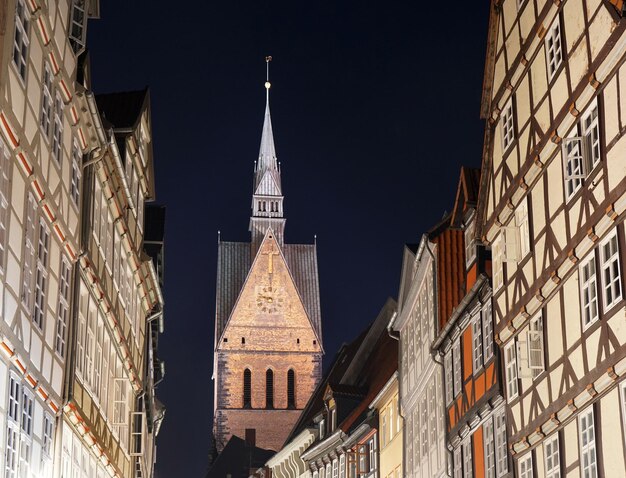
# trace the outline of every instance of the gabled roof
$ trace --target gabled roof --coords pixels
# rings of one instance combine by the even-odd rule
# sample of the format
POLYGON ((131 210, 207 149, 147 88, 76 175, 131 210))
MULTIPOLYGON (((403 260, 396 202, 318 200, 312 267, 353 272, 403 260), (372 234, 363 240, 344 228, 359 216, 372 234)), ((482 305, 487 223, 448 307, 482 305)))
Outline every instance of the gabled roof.
POLYGON ((115 129, 135 128, 140 119, 145 105, 149 100, 149 89, 147 87, 142 90, 110 93, 96 95, 96 103, 103 119, 103 123, 107 123, 115 129))
POLYGON ((480 182, 480 168, 470 168, 462 166, 451 220, 451 224, 458 227, 462 224, 464 213, 470 208, 476 207, 480 182))
MULTIPOLYGON (((220 241, 218 245, 218 255, 216 293, 216 311, 215 336, 216 344, 221 336, 243 286, 252 265, 251 248, 251 243, 220 241)), ((305 310, 321 345, 322 341, 320 301, 316 244, 284 244, 282 252, 297 289, 302 299, 305 310)))
POLYGON ((248 478, 252 470, 256 469, 260 467, 276 453, 274 451, 265 449, 250 445, 244 440, 233 434, 222 451, 217 457, 207 474, 207 478, 223 478, 230 475, 233 478, 248 478))

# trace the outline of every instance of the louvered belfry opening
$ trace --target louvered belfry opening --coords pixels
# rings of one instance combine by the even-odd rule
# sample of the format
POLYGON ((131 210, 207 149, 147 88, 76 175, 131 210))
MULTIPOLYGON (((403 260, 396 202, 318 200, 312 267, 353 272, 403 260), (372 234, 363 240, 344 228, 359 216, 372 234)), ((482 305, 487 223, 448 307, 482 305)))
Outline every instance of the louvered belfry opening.
POLYGON ((244 372, 243 400, 243 408, 251 408, 251 372, 249 369, 245 369, 244 372))
POLYGON ((274 375, 272 370, 268 369, 266 372, 266 409, 274 409, 274 375))
POLYGON ((295 401, 295 373, 293 369, 288 370, 287 384, 288 388, 287 392, 288 402, 288 409, 292 409, 296 408, 295 401))

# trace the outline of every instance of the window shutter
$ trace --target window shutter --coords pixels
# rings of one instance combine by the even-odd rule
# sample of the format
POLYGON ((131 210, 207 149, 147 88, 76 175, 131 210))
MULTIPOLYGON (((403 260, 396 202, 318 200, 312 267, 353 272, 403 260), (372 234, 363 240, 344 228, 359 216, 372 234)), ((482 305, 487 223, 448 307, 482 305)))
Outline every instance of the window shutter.
POLYGON ((532 372, 532 376, 535 377, 544 370, 544 360, 543 335, 542 318, 540 316, 531 320, 528 333, 527 345, 528 351, 527 351, 529 366, 529 368, 532 372))
POLYGON ((131 456, 142 456, 144 451, 144 444, 145 416, 145 412, 131 412, 131 423, 132 427, 131 436, 131 448, 130 452, 131 456))
POLYGON ((517 262, 519 259, 520 243, 519 230, 517 226, 508 226, 503 228, 504 238, 504 260, 507 262, 517 262))

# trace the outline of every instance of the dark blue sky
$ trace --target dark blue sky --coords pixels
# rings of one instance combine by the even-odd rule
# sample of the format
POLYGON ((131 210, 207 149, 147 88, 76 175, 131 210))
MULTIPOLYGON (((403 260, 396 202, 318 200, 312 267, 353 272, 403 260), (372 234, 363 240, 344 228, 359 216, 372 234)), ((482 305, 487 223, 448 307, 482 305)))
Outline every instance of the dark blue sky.
POLYGON ((388 296, 397 296, 403 242, 414 242, 452 206, 460 165, 480 166, 483 124, 479 117, 489 2, 477 2, 475 10, 457 2, 269 1, 174 2, 138 0, 103 0, 101 20, 90 21, 89 38, 95 92, 151 88, 157 200, 167 205, 165 286, 166 326, 159 352, 166 363, 166 379, 158 390, 168 410, 158 443, 158 478, 201 478, 206 471, 212 413, 212 359, 217 230, 224 240, 248 240, 253 163, 258 153, 264 106, 265 55, 272 55, 272 117, 278 157, 282 164, 288 242, 311 242, 317 233, 324 337, 327 364, 341 343, 348 340, 374 318, 388 296))

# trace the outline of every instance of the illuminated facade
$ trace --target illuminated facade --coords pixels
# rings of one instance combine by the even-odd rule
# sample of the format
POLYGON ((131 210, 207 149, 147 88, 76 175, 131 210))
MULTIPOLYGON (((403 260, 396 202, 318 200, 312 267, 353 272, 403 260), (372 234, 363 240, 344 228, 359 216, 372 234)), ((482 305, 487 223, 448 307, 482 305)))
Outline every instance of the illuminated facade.
POLYGON ((482 111, 487 127, 477 221, 484 241, 491 246, 493 265, 493 291, 494 339, 501 346, 508 433, 514 473, 521 478, 575 476, 590 478, 624 476, 626 432, 626 345, 624 276, 626 252, 624 221, 626 214, 626 101, 626 25, 622 0, 572 0, 549 2, 508 0, 491 2, 490 25, 482 111))
POLYGON ((111 123, 103 129, 95 99, 90 90, 90 70, 85 48, 87 19, 99 16, 99 1, 63 0, 54 3, 37 0, 10 0, 2 6, 3 17, 0 87, 0 312, 0 449, 0 468, 4 477, 152 477, 153 439, 158 429, 159 412, 152 384, 160 378, 146 358, 155 351, 149 339, 147 314, 161 311, 162 300, 156 270, 144 256, 141 232, 143 201, 153 195, 151 167, 149 110, 144 108, 140 127, 145 155, 134 151, 120 161, 111 123), (119 173, 119 163, 129 168, 129 159, 139 165, 137 175, 140 185, 133 203, 123 196, 126 182, 119 173), (140 460, 133 457, 133 443, 143 447, 140 460), (133 328, 125 311, 134 306, 133 328), (98 217, 92 214, 93 202, 100 204, 98 217), (148 402, 156 413, 146 410, 148 402))
POLYGON ((281 178, 275 151, 269 105, 269 86, 268 82, 265 115, 259 157, 255 165, 254 187, 250 222, 251 242, 218 242, 218 260, 214 363, 214 406, 213 435, 216 452, 221 452, 231 436, 236 435, 261 448, 279 450, 319 381, 321 376, 322 342, 316 244, 285 244, 284 239, 284 216, 281 178))

